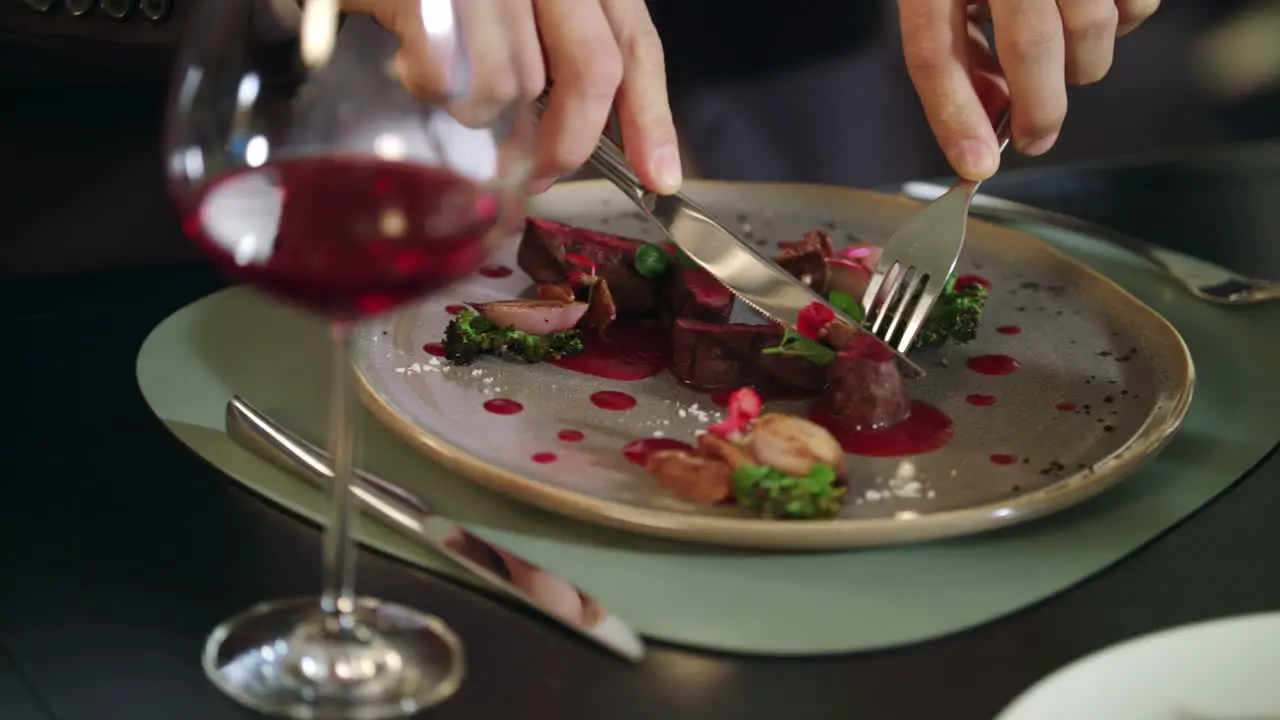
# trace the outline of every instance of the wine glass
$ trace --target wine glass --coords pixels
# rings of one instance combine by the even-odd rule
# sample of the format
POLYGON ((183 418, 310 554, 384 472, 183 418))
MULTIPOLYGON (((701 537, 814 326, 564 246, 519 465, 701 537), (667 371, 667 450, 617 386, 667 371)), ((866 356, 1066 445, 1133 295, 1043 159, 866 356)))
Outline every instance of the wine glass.
MULTIPOLYGON (((321 595, 262 603, 224 622, 207 638, 202 665, 214 684, 239 702, 261 712, 294 718, 388 718, 413 714, 452 695, 464 673, 463 645, 443 621, 419 610, 354 595, 353 509, 350 491, 355 447, 350 343, 359 320, 399 307, 475 271, 496 241, 508 236, 522 223, 531 161, 533 122, 528 104, 478 96, 474 46, 493 48, 496 28, 468 21, 476 0, 405 0, 396 10, 413 14, 415 38, 398 38, 368 16, 338 17, 335 0, 310 0, 300 11, 283 0, 214 0, 200 4, 183 44, 168 113, 165 146, 168 182, 188 234, 230 275, 274 297, 329 318, 333 347, 329 426, 333 494, 323 542, 321 595)), ((487 59, 487 72, 518 72, 487 59)))

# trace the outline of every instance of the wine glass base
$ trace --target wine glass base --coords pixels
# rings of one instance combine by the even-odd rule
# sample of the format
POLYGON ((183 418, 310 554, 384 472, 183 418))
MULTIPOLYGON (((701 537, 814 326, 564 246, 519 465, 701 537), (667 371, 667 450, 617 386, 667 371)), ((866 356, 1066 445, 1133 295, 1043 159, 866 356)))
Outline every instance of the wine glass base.
POLYGON ((339 629, 335 618, 321 612, 317 597, 264 602, 224 622, 211 633, 203 651, 203 668, 217 688, 247 707, 269 715, 310 720, 377 720, 410 716, 447 699, 458 689, 465 673, 464 651, 458 636, 439 618, 402 606, 362 597, 339 629))

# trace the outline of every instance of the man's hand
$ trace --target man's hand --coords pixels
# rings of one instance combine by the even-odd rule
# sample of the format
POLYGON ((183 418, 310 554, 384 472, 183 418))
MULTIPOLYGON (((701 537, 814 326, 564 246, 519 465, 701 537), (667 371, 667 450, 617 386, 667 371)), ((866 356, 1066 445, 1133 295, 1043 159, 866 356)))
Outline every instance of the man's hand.
MULTIPOLYGON (((533 191, 540 192, 587 160, 616 105, 626 152, 643 183, 659 193, 677 192, 682 180, 676 133, 668 99, 663 48, 643 0, 453 0, 469 66, 463 95, 450 112, 483 117, 486 109, 499 110, 517 101, 530 102, 544 90, 548 75, 555 80, 540 126, 533 191)), ((424 32, 424 14, 432 3, 421 0, 344 0, 344 10, 369 13, 400 38, 403 46, 396 63, 410 88, 421 93, 441 93, 440 83, 457 83, 456 73, 446 78, 440 71, 441 47, 424 32)))
POLYGON ((1006 105, 1010 107, 1014 147, 1026 155, 1041 155, 1056 143, 1067 109, 1066 86, 1092 83, 1104 77, 1112 65, 1115 39, 1133 30, 1155 12, 1160 0, 898 0, 906 64, 933 131, 953 168, 962 176, 973 180, 989 178, 999 166, 999 153, 991 121, 1006 105), (988 11, 993 25, 998 64, 984 35, 979 31, 978 19, 988 11))

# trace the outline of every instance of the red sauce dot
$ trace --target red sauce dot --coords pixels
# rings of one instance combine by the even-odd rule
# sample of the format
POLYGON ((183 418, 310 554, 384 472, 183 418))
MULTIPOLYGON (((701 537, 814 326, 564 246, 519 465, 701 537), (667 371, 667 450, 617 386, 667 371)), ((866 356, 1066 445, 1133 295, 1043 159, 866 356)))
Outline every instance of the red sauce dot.
POLYGON ((531 458, 533 462, 541 464, 547 464, 555 462, 558 458, 555 453, 547 452, 540 452, 532 455, 531 458))
POLYGON ((682 441, 669 438, 646 438, 631 442, 624 446, 621 451, 624 457, 632 463, 643 467, 652 454, 665 450, 677 450, 694 451, 694 447, 682 441))
POLYGON ((522 404, 513 400, 502 398, 495 398, 487 401, 483 404, 484 409, 491 413, 502 415, 512 415, 520 413, 524 409, 522 404))
POLYGON ((608 390, 610 391, 600 391, 591 395, 590 399, 593 404, 602 409, 612 411, 624 411, 629 410, 635 407, 637 403, 636 399, 632 396, 624 392, 608 390))
POLYGON ((1017 335, 1023 331, 1019 326, 1013 325, 1007 325, 996 328, 998 333, 1008 335, 1017 335))
POLYGON ((810 406, 810 420, 828 429, 847 453, 871 457, 902 457, 922 454, 937 450, 944 446, 953 438, 955 427, 953 421, 938 408, 920 401, 912 401, 910 414, 907 419, 895 425, 871 430, 853 430, 842 427, 823 402, 819 401, 810 406))
POLYGON ((988 407, 996 405, 998 403, 998 399, 994 395, 974 394, 966 396, 966 401, 972 405, 982 407, 988 407))
POLYGON ((445 311, 452 315, 457 315, 467 307, 465 305, 457 304, 453 304, 446 306, 445 311))
POLYGON ((972 285, 979 285, 989 290, 992 287, 990 281, 978 275, 969 274, 956 277, 955 281, 955 285, 958 289, 962 289, 967 286, 972 285))
POLYGON ((480 267, 477 272, 482 276, 495 279, 504 278, 512 275, 513 271, 508 267, 501 265, 486 265, 480 267))
POLYGON ((1019 458, 1016 454, 1000 453, 992 454, 989 458, 992 463, 1000 465, 1011 465, 1017 462, 1019 458))
POLYGON ((573 429, 567 429, 559 431, 558 435, 558 439, 564 442, 574 443, 581 442, 585 439, 585 434, 581 431, 573 429))
POLYGON ((1061 412, 1071 413, 1076 412, 1078 408, 1076 404, 1069 402, 1062 402, 1055 405, 1055 409, 1061 412))
POLYGON ((431 342, 433 343, 428 343, 423 346, 423 350, 430 355, 437 357, 444 357, 446 353, 443 344, 438 342, 431 342))
POLYGON ((1014 358, 1007 355, 997 354, 975 356, 968 361, 967 366, 972 370, 980 374, 997 376, 1010 374, 1017 371, 1020 367, 1020 363, 1014 358))

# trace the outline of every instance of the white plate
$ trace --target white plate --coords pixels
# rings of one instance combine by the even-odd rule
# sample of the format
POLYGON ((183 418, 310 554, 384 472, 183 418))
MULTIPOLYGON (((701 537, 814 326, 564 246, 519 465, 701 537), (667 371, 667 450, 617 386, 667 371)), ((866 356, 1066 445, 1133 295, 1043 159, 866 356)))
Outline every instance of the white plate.
POLYGON ((1280 720, 1280 612, 1233 617, 1171 629, 1131 640, 1086 657, 1050 675, 1021 695, 997 717, 1001 720, 1280 720))

